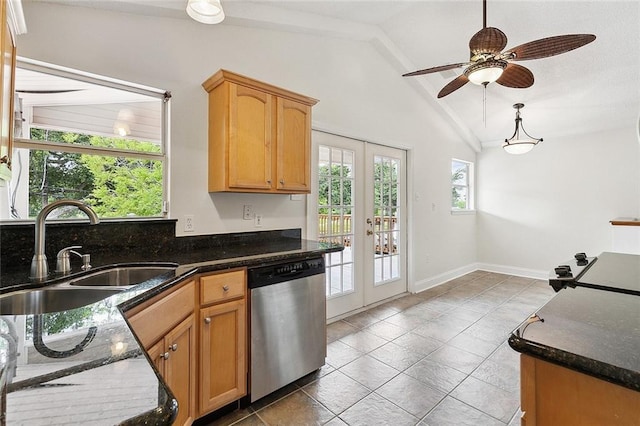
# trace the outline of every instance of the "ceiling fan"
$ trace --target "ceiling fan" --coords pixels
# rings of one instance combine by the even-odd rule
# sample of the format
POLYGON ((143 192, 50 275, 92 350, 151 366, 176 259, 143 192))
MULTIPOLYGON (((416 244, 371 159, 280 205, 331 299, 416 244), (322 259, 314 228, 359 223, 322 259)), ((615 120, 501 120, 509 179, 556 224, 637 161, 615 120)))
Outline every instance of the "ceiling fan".
POLYGON ((434 67, 403 74, 403 77, 423 75, 462 67, 466 67, 462 74, 444 86, 438 94, 438 98, 444 97, 465 85, 469 81, 476 84, 485 86, 490 83, 495 82, 503 86, 515 88, 527 88, 534 84, 534 77, 531 71, 523 66, 513 63, 515 61, 538 59, 553 56, 579 48, 595 40, 597 36, 590 34, 574 34, 555 36, 532 41, 507 50, 502 52, 507 43, 507 37, 500 29, 486 26, 486 0, 483 0, 483 28, 474 35, 469 42, 470 54, 469 62, 458 63, 434 67))

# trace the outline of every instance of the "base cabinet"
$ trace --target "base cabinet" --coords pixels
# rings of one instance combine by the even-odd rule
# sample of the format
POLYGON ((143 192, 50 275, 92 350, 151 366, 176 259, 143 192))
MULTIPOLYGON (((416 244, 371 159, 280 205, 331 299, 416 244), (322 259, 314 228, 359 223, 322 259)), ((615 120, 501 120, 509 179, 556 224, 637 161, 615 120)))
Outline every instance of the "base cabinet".
POLYGON ((242 269, 234 271, 204 276, 200 277, 200 309, 199 313, 200 341, 200 414, 202 415, 220 408, 245 396, 247 392, 247 373, 248 369, 247 354, 246 270, 242 269))
POLYGON ((178 401, 178 413, 173 425, 190 425, 196 418, 201 417, 238 400, 247 394, 248 363, 247 358, 247 347, 246 268, 240 268, 191 278, 160 294, 126 313, 129 324, 167 385, 178 401))
POLYGON ((521 426, 589 425, 640 425, 640 392, 635 391, 564 367, 523 354, 521 358, 521 409, 523 413, 521 420, 521 426))
POLYGON ((196 417, 197 361, 196 355, 197 343, 197 334, 194 320, 195 302, 195 280, 190 280, 159 295, 127 313, 128 322, 166 383, 178 401, 178 413, 173 425, 190 425, 196 417))
POLYGON ((195 374, 196 360, 195 344, 196 340, 195 325, 191 315, 172 330, 160 341, 148 349, 148 353, 167 385, 172 391, 178 402, 179 409, 174 424, 179 425, 189 425, 194 422, 195 412, 195 400, 196 378, 195 374))
POLYGON ((201 354, 200 408, 203 413, 215 410, 246 395, 246 385, 247 381, 245 351, 246 308, 244 299, 204 308, 200 310, 201 328, 201 354))

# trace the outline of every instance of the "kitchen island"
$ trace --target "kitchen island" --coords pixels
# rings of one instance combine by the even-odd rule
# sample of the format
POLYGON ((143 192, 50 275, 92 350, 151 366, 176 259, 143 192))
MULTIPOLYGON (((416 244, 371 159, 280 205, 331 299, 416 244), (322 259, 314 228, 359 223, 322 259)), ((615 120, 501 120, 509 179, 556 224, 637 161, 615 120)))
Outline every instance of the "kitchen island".
POLYGON ((640 424, 640 308, 640 297, 634 293, 640 289, 640 256, 611 253, 604 253, 596 259, 590 259, 589 268, 583 268, 575 262, 567 262, 576 275, 567 279, 568 287, 562 290, 509 337, 509 345, 521 353, 521 393, 522 425, 588 424, 625 425, 640 424))
MULTIPOLYGON (((128 264, 153 261, 172 262, 179 266, 175 269, 91 304, 66 311, 39 315, 0 315, 0 359, 2 395, 2 425, 71 424, 170 424, 176 415, 177 402, 127 321, 127 312, 197 275, 261 265, 288 259, 304 259, 343 249, 338 245, 302 240, 298 229, 229 236, 221 249, 220 237, 211 238, 207 245, 207 237, 177 238, 161 250, 111 250, 96 257, 94 272, 113 264, 128 264), (30 343, 41 339, 40 350, 30 343)), ((29 282, 27 268, 3 273, 0 287, 5 294, 25 288, 45 287, 62 280, 58 278, 38 283, 29 282)))

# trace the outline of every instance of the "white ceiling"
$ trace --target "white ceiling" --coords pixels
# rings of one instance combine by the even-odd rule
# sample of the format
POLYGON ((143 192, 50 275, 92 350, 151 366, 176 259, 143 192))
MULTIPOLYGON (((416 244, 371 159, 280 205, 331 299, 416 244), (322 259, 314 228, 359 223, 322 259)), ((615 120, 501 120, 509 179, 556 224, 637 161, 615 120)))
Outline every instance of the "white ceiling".
MULTIPOLYGON (((535 77, 535 85, 526 89, 514 89, 492 84, 486 89, 486 104, 482 87, 468 84, 450 95, 434 102, 458 124, 472 146, 489 146, 498 144, 513 133, 514 103, 525 103, 522 116, 526 129, 533 137, 544 137, 546 143, 560 140, 566 135, 598 132, 616 128, 627 128, 637 132, 640 107, 640 1, 589 1, 523 0, 495 1, 488 0, 487 24, 501 29, 508 37, 508 48, 530 41, 551 36, 574 33, 590 33, 598 36, 594 42, 579 49, 550 58, 518 62, 530 69, 535 77)), ((234 25, 281 29, 286 31, 311 33, 331 37, 343 37, 371 42, 398 71, 398 79, 404 73, 424 68, 467 61, 469 57, 468 42, 472 35, 482 28, 482 0, 401 0, 355 1, 343 0, 321 1, 304 0, 290 1, 267 1, 221 0, 227 17, 221 25, 234 25)), ((184 11, 187 0, 32 0, 189 20, 184 11)), ((420 94, 434 98, 440 89, 463 70, 456 70, 417 77, 405 77, 420 94)))

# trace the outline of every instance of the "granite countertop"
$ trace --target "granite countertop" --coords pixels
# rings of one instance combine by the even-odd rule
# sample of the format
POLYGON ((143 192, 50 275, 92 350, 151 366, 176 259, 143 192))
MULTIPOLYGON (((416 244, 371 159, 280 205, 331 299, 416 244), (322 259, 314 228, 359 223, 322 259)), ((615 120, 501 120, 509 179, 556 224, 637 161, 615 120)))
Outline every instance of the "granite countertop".
MULTIPOLYGON (((178 243, 160 257, 150 256, 141 251, 104 254, 92 262, 97 270, 113 264, 130 264, 140 262, 171 262, 179 265, 175 270, 89 305, 58 313, 42 315, 0 315, 0 367, 2 371, 0 386, 6 390, 6 404, 2 411, 8 425, 29 425, 41 422, 52 424, 170 424, 176 410, 176 401, 142 350, 124 318, 123 312, 195 274, 246 266, 258 266, 282 260, 307 258, 342 249, 340 245, 290 238, 285 238, 251 244, 230 244, 223 247, 195 247, 189 251, 178 243), (37 326, 42 328, 44 352, 50 352, 48 357, 41 354, 32 342, 37 326)), ((39 283, 29 282, 26 270, 1 275, 3 292, 49 285, 59 282, 61 278, 55 278, 39 283)))
POLYGON ((618 290, 638 286, 639 256, 610 253, 603 253, 579 279, 575 288, 566 288, 560 291, 528 321, 518 328, 509 338, 509 344, 516 350, 583 373, 635 390, 640 392, 640 305, 640 296, 618 290))

